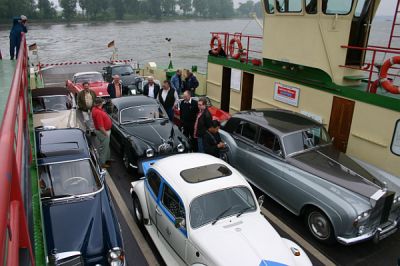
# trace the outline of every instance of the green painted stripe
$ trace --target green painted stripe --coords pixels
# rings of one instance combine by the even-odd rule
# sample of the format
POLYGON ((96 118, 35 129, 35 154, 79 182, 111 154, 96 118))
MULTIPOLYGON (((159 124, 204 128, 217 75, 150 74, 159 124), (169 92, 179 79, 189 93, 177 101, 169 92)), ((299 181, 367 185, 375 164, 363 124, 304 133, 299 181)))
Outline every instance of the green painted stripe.
POLYGON ((285 66, 285 64, 265 59, 264 62, 264 66, 255 66, 251 64, 241 63, 240 61, 223 57, 217 57, 209 55, 208 58, 208 62, 228 67, 242 70, 251 73, 273 77, 292 82, 294 82, 319 90, 334 94, 340 96, 359 101, 396 111, 400 112, 400 99, 383 95, 369 93, 365 92, 365 83, 363 83, 358 87, 341 86, 333 83, 327 74, 320 70, 299 66, 292 64, 285 66))

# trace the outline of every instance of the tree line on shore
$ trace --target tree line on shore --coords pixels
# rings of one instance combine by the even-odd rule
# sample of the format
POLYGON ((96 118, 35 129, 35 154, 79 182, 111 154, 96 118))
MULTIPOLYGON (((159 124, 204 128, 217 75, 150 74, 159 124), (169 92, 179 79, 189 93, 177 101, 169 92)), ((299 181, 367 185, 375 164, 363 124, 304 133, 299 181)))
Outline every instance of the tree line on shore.
POLYGON ((42 20, 59 20, 63 21, 82 20, 140 19, 187 18, 217 18, 248 17, 250 13, 256 13, 260 18, 263 13, 263 8, 260 2, 254 2, 250 0, 244 3, 240 3, 238 8, 234 9, 233 0, 58 0, 59 9, 57 9, 52 1, 48 0, 0 0, 0 20, 8 20, 15 16, 22 14, 26 15, 29 19, 42 20))

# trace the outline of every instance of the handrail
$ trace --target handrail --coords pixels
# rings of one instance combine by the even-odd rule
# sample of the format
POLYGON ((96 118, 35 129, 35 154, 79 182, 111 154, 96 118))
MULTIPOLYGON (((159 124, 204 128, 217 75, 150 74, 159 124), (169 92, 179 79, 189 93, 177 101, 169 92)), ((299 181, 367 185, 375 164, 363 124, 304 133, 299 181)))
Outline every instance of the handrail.
MULTIPOLYGON (((29 256, 30 265, 34 265, 34 260, 32 248, 24 206, 21 188, 21 175, 24 164, 22 159, 25 147, 30 147, 29 142, 28 124, 27 120, 28 106, 27 96, 28 92, 27 70, 28 64, 27 51, 25 34, 23 33, 17 62, 6 107, 2 123, 0 127, 0 146, 2 150, 2 154, 0 157, 0 257, 7 266, 16 266, 20 264, 20 249, 26 249, 29 256)), ((31 156, 25 159, 31 161, 31 156)))

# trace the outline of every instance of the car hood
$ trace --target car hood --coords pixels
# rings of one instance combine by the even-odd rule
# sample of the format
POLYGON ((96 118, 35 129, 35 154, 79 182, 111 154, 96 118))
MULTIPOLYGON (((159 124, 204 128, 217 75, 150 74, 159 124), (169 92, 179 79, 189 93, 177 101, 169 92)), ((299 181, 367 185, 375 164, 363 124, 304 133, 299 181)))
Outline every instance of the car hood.
POLYGON ((106 200, 104 189, 92 197, 87 197, 80 199, 75 199, 68 202, 64 201, 54 203, 46 201, 43 202, 43 214, 46 233, 46 242, 49 255, 55 248, 58 253, 70 251, 80 251, 85 258, 98 257, 105 254, 113 247, 122 247, 122 243, 119 243, 118 235, 114 221, 110 216, 111 210, 106 204, 101 203, 106 200))
MULTIPOLYGON (((93 82, 89 83, 90 89, 92 89, 96 94, 96 96, 101 97, 109 97, 109 95, 107 91, 108 84, 107 82, 99 81, 97 82, 93 82)), ((83 85, 80 83, 76 84, 76 86, 80 89, 78 90, 83 90, 83 85)))
POLYGON ((330 145, 302 153, 289 158, 288 159, 289 163, 303 170, 313 174, 342 187, 366 197, 369 198, 384 187, 383 183, 376 178, 345 154, 335 149, 331 144, 330 145))
POLYGON ((258 213, 249 213, 238 218, 234 217, 229 217, 219 221, 214 225, 209 224, 195 230, 191 231, 190 237, 193 243, 200 251, 200 253, 207 254, 213 265, 246 265, 250 266, 269 265, 296 265, 292 253, 286 245, 283 240, 269 223, 258 213))
POLYGON ((34 121, 34 127, 44 126, 54 126, 57 128, 74 128, 78 127, 76 116, 76 110, 74 109, 70 109, 72 110, 67 110, 55 112, 43 112, 37 113, 33 115, 34 121))
POLYGON ((174 135, 180 134, 179 130, 175 127, 173 125, 170 121, 164 120, 156 120, 152 122, 134 123, 128 124, 122 126, 124 130, 130 135, 135 137, 141 140, 154 148, 163 143, 163 139, 166 141, 170 140, 171 132, 172 130, 174 135))
POLYGON ((132 74, 130 75, 124 75, 120 76, 121 81, 123 86, 133 85, 137 83, 136 82, 137 75, 132 74))

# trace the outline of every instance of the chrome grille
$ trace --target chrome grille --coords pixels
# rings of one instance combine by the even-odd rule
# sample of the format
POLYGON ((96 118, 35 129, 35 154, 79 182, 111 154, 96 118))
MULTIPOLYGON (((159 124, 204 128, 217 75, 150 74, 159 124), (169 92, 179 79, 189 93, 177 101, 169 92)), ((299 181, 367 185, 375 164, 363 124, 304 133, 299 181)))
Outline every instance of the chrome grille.
POLYGON ((161 153, 169 153, 173 151, 173 148, 171 144, 170 146, 170 144, 166 142, 162 144, 158 147, 158 152, 161 153))
POLYGON ((383 203, 383 208, 381 217, 380 224, 386 223, 388 221, 390 213, 394 198, 395 194, 394 192, 387 192, 385 199, 383 203))
POLYGON ((70 257, 69 257, 59 260, 58 260, 56 265, 61 266, 79 266, 84 265, 82 256, 78 255, 70 257))

